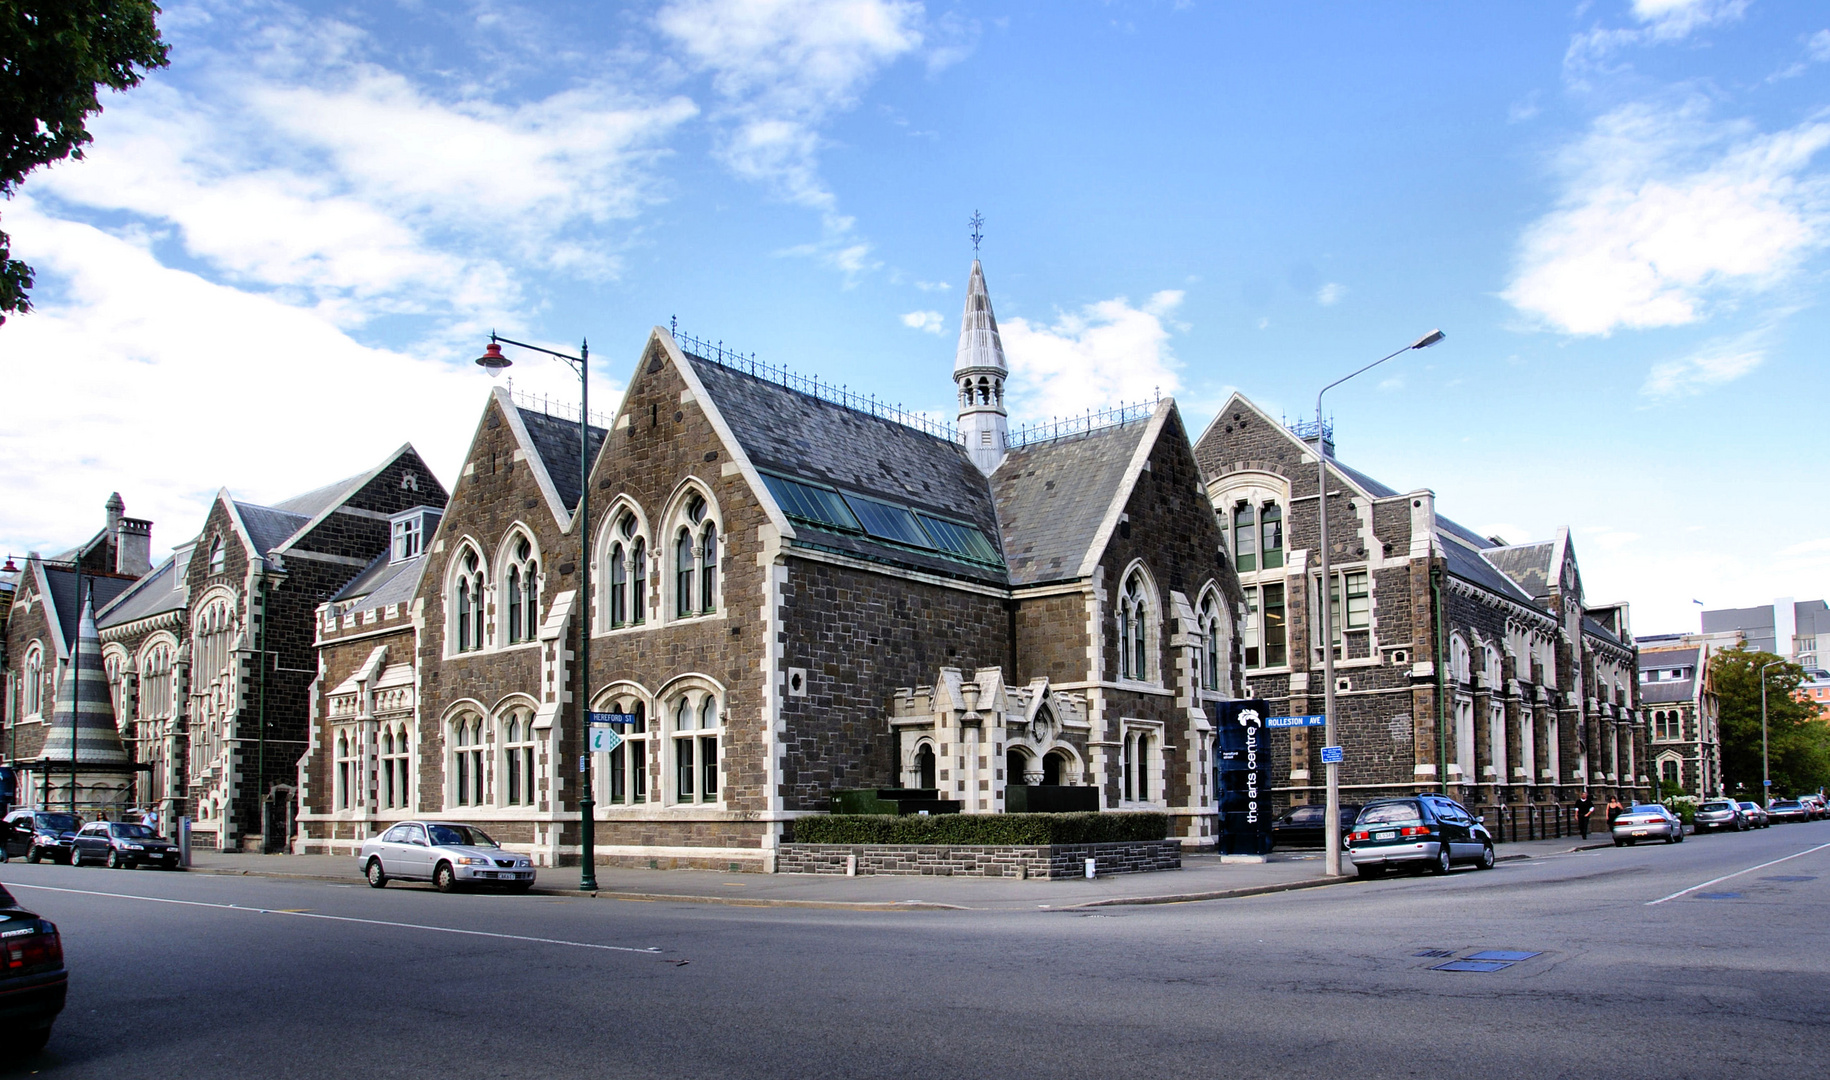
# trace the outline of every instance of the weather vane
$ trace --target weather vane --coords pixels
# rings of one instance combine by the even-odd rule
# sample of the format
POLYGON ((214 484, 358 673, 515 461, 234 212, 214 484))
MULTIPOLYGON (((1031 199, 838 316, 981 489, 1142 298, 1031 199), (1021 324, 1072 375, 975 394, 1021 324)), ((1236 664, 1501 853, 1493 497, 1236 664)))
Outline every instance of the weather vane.
POLYGON ((975 259, 977 258, 982 238, 982 227, 984 220, 981 214, 976 209, 969 222, 972 226, 971 238, 973 242, 975 259))

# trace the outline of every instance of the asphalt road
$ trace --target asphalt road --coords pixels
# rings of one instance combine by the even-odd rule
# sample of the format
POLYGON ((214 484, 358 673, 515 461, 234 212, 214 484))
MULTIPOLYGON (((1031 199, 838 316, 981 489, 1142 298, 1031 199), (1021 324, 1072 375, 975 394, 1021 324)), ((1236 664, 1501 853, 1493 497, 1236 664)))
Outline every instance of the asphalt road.
POLYGON ((0 877, 23 902, 60 924, 72 975, 70 1001, 46 1051, 3 1074, 81 1077, 1036 1077, 1413 1076, 1796 1079, 1822 1071, 1830 1035, 1830 821, 1656 846, 1581 852, 1434 877, 1400 878, 1245 899, 1071 912, 862 912, 435 893, 428 889, 7 864, 0 877), (1491 973, 1431 970, 1482 949, 1538 953, 1491 973))

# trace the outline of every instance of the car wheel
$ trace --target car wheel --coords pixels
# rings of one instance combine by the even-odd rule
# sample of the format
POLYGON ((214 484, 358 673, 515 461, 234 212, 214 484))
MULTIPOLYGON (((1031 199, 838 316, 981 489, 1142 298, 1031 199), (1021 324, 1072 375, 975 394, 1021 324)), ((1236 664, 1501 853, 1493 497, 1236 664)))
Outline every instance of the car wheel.
POLYGON ((1429 868, 1432 873, 1439 875, 1445 875, 1451 872, 1452 866, 1451 848, 1449 842, 1445 840, 1439 844, 1439 850, 1436 858, 1429 868))
POLYGON ((131 865, 119 852, 110 850, 106 860, 106 864, 109 868, 116 869, 130 869, 131 865))
POLYGON ((371 858, 366 869, 366 880, 372 888, 380 889, 384 887, 388 880, 379 858, 371 858))
POLYGON ((36 864, 40 862, 42 857, 41 853, 37 845, 33 845, 28 848, 26 855, 26 861, 30 864, 36 864))
POLYGON ((441 862, 434 871, 433 880, 436 889, 443 893, 450 893, 456 891, 458 885, 453 868, 449 863, 441 862))
POLYGON ((1613 842, 1616 848, 1626 846, 1626 842, 1619 838, 1615 838, 1613 842))
POLYGON ((1481 870, 1491 870, 1496 862, 1495 850, 1491 842, 1484 844, 1477 868, 1481 870))
POLYGON ((22 1054, 29 1055, 42 1051, 47 1044, 51 1031, 51 1027, 47 1026, 28 1033, 18 1041, 18 1048, 22 1054))

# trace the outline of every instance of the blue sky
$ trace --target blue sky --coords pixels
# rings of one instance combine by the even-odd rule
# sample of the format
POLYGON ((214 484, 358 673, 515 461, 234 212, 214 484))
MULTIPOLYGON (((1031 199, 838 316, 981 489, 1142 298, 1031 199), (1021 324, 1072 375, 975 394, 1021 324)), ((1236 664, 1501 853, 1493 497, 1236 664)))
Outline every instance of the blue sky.
MULTIPOLYGON (((54 550, 93 529, 110 490, 154 522, 158 547, 193 534, 215 489, 272 501, 359 470, 409 439, 451 480, 486 394, 472 359, 490 328, 559 346, 590 337, 597 402, 609 411, 650 327, 677 316, 683 330, 912 407, 946 412, 974 209, 986 215, 983 261, 1014 371, 1012 408, 1019 422, 1172 392, 1197 431, 1235 388, 1275 414, 1310 412, 1316 388, 1440 325, 1450 336, 1330 394, 1340 456, 1397 488, 1434 488, 1442 513, 1517 543, 1571 528, 1591 600, 1630 600, 1639 633, 1695 628, 1697 609, 1830 594, 1830 509, 1812 492, 1822 468, 1826 315, 1818 301, 1830 232, 1830 15, 1819 5, 1742 0, 1612 0, 1574 5, 1245 5, 1192 2, 921 3, 895 0, 670 0, 628 5, 397 2, 317 5, 211 0, 166 5, 173 66, 106 104, 89 158, 37 173, 0 215, 40 277, 35 312, 0 327, 10 417, 0 434, 15 493, 0 510, 0 546, 54 550)), ((518 390, 572 400, 567 371, 528 359, 513 368, 518 390)))

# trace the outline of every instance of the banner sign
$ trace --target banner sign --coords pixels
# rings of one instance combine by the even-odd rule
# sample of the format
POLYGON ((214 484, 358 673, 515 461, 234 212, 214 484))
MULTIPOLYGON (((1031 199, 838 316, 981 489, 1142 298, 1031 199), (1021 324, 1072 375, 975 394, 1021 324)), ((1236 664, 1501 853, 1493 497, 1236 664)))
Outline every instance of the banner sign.
POLYGON ((1269 746, 1265 737, 1268 702, 1260 699, 1213 703, 1213 719, 1216 729, 1216 788, 1221 829, 1220 846, 1221 854, 1267 854, 1272 847, 1269 746))
POLYGON ((1279 716, 1266 718, 1265 727, 1273 729, 1304 727, 1320 727, 1325 726, 1325 715, 1304 715, 1302 716, 1279 716))

